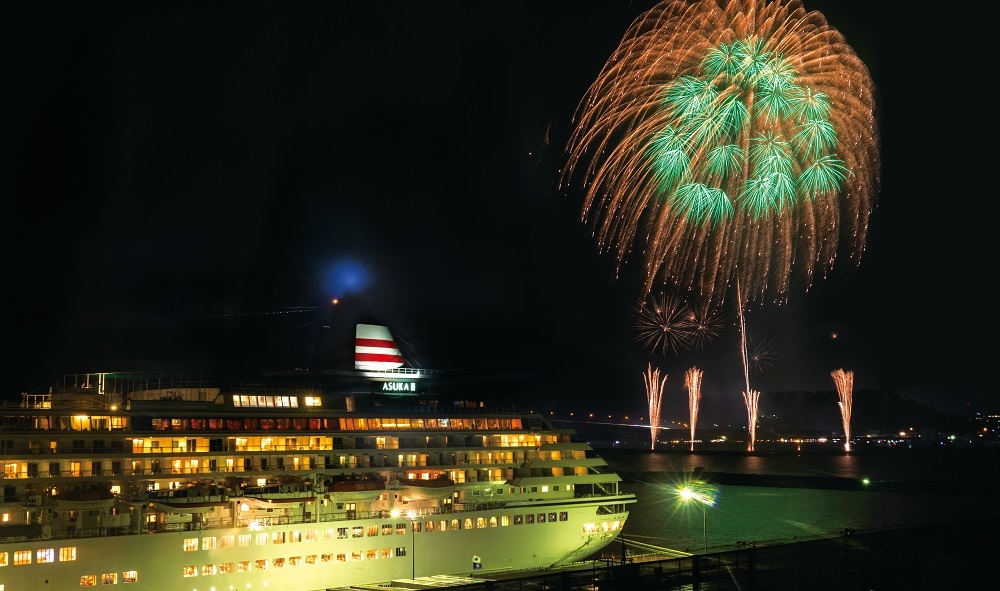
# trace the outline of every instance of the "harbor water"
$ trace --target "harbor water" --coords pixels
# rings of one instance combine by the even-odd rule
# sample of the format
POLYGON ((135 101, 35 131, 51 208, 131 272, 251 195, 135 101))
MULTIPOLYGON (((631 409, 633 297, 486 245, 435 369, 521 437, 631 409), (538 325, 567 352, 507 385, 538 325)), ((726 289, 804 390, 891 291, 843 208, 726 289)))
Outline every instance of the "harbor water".
MULTIPOLYGON (((694 453, 678 450, 667 451, 600 449, 600 454, 626 479, 622 488, 638 496, 622 535, 626 542, 692 553, 720 551, 752 545, 775 544, 840 535, 846 530, 865 531, 963 521, 974 518, 1000 515, 996 494, 999 476, 993 469, 1000 459, 1000 450, 986 449, 885 449, 846 454, 842 452, 785 452, 749 454, 745 452, 694 453), (725 474, 731 482, 758 475, 762 482, 775 481, 782 486, 723 484, 710 485, 716 497, 713 506, 681 501, 677 488, 700 475, 708 482, 725 474)), ((619 545, 605 549, 604 554, 621 552, 619 545)))

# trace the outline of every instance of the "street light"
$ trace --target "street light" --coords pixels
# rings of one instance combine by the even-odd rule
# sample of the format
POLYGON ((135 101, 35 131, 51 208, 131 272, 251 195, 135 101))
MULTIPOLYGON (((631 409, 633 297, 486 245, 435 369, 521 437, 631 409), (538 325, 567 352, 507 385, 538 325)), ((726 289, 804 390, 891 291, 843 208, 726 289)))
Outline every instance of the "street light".
POLYGON ((885 486, 876 486, 875 482, 866 477, 860 480, 866 489, 870 487, 879 489, 882 499, 882 514, 883 518, 882 529, 886 528, 887 519, 885 486))
POLYGON ((710 494, 712 491, 706 487, 701 487, 697 490, 689 484, 680 488, 678 493, 683 502, 692 501, 696 501, 701 505, 703 514, 703 531, 705 554, 708 554, 707 529, 707 506, 714 506, 714 495, 710 494))
POLYGON ((405 517, 410 521, 411 526, 410 530, 411 536, 411 579, 415 579, 415 534, 418 522, 416 522, 411 514, 405 513, 398 509, 395 508, 390 511, 390 515, 394 518, 405 517))

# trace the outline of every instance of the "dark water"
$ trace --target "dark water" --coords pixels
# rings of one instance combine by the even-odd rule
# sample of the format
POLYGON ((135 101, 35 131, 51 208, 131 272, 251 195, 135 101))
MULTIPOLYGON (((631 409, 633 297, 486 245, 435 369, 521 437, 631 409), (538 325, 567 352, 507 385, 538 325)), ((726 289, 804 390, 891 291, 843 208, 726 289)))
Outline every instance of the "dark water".
POLYGON ((661 452, 604 449, 599 451, 612 467, 624 473, 648 472, 649 478, 629 479, 622 487, 638 496, 624 530, 626 540, 694 553, 703 552, 707 541, 709 551, 737 548, 741 542, 776 543, 838 535, 847 527, 859 531, 884 527, 894 528, 964 520, 979 516, 1000 514, 1000 502, 996 493, 1000 477, 1000 450, 949 449, 889 450, 860 453, 777 453, 773 454, 661 452), (698 503, 683 504, 676 494, 677 485, 698 467, 709 473, 719 473, 848 478, 911 483, 900 491, 872 486, 855 490, 717 485, 715 506, 706 507, 698 503))

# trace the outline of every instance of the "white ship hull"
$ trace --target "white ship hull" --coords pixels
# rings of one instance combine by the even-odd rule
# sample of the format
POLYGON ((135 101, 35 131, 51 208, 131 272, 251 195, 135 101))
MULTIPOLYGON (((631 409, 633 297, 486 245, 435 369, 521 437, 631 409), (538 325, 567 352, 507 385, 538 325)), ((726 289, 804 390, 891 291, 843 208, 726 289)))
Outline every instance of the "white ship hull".
POLYGON ((5 567, 0 577, 5 591, 59 591, 81 588, 81 579, 95 574, 100 587, 102 575, 114 573, 117 584, 124 584, 122 573, 138 572, 137 580, 128 584, 127 589, 157 591, 189 591, 193 589, 261 589, 291 591, 321 590, 443 574, 464 575, 546 567, 585 559, 615 539, 628 514, 596 516, 597 504, 578 504, 444 514, 435 518, 487 519, 539 511, 568 513, 564 521, 490 527, 468 530, 411 533, 407 518, 385 518, 262 527, 254 533, 284 534, 288 540, 294 532, 301 532, 303 542, 204 550, 200 545, 204 538, 246 535, 247 528, 215 528, 202 530, 15 543, 2 545, 32 552, 33 556, 41 549, 71 547, 75 547, 75 561, 5 567), (394 526, 402 520, 407 533, 384 536, 325 540, 322 531, 343 526, 381 529, 387 523, 394 526), (219 573, 222 564, 250 563, 248 572, 219 573), (609 523, 607 531, 584 533, 584 523, 609 523), (200 549, 184 552, 185 540, 196 536, 200 549), (357 551, 365 555, 373 549, 380 558, 351 559, 357 551), (304 540, 306 530, 320 530, 319 540, 304 540), (380 555, 384 547, 394 550, 387 558, 380 555), (192 576, 183 576, 185 567, 194 567, 192 576), (274 567, 276 557, 285 559, 282 567, 274 567), (405 548, 405 555, 396 556, 395 548, 405 548), (337 561, 340 554, 346 555, 347 561, 337 561), (617 520, 617 530, 609 525, 617 520), (290 564, 298 556, 298 565, 290 564))

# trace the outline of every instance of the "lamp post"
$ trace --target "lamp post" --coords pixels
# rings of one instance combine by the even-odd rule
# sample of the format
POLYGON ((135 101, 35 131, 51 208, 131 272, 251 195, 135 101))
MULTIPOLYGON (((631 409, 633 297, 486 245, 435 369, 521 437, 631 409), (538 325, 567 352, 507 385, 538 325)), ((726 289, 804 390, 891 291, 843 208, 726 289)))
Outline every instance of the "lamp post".
MULTIPOLYGON (((882 529, 886 529, 887 519, 886 503, 885 486, 879 486, 878 489, 881 495, 882 499, 882 514, 883 518, 882 529)), ((866 477, 861 480, 863 485, 867 488, 870 486, 875 488, 875 482, 866 477)))
POLYGON ((704 553, 708 554, 707 529, 707 507, 714 504, 712 497, 708 495, 703 491, 699 492, 689 485, 681 488, 679 491, 680 498, 685 502, 693 500, 698 502, 701 506, 703 515, 703 521, 704 553))
POLYGON ((410 521, 411 545, 410 551, 411 559, 411 579, 415 579, 415 536, 417 523, 412 516, 397 509, 392 509, 389 514, 394 518, 405 517, 410 521))

